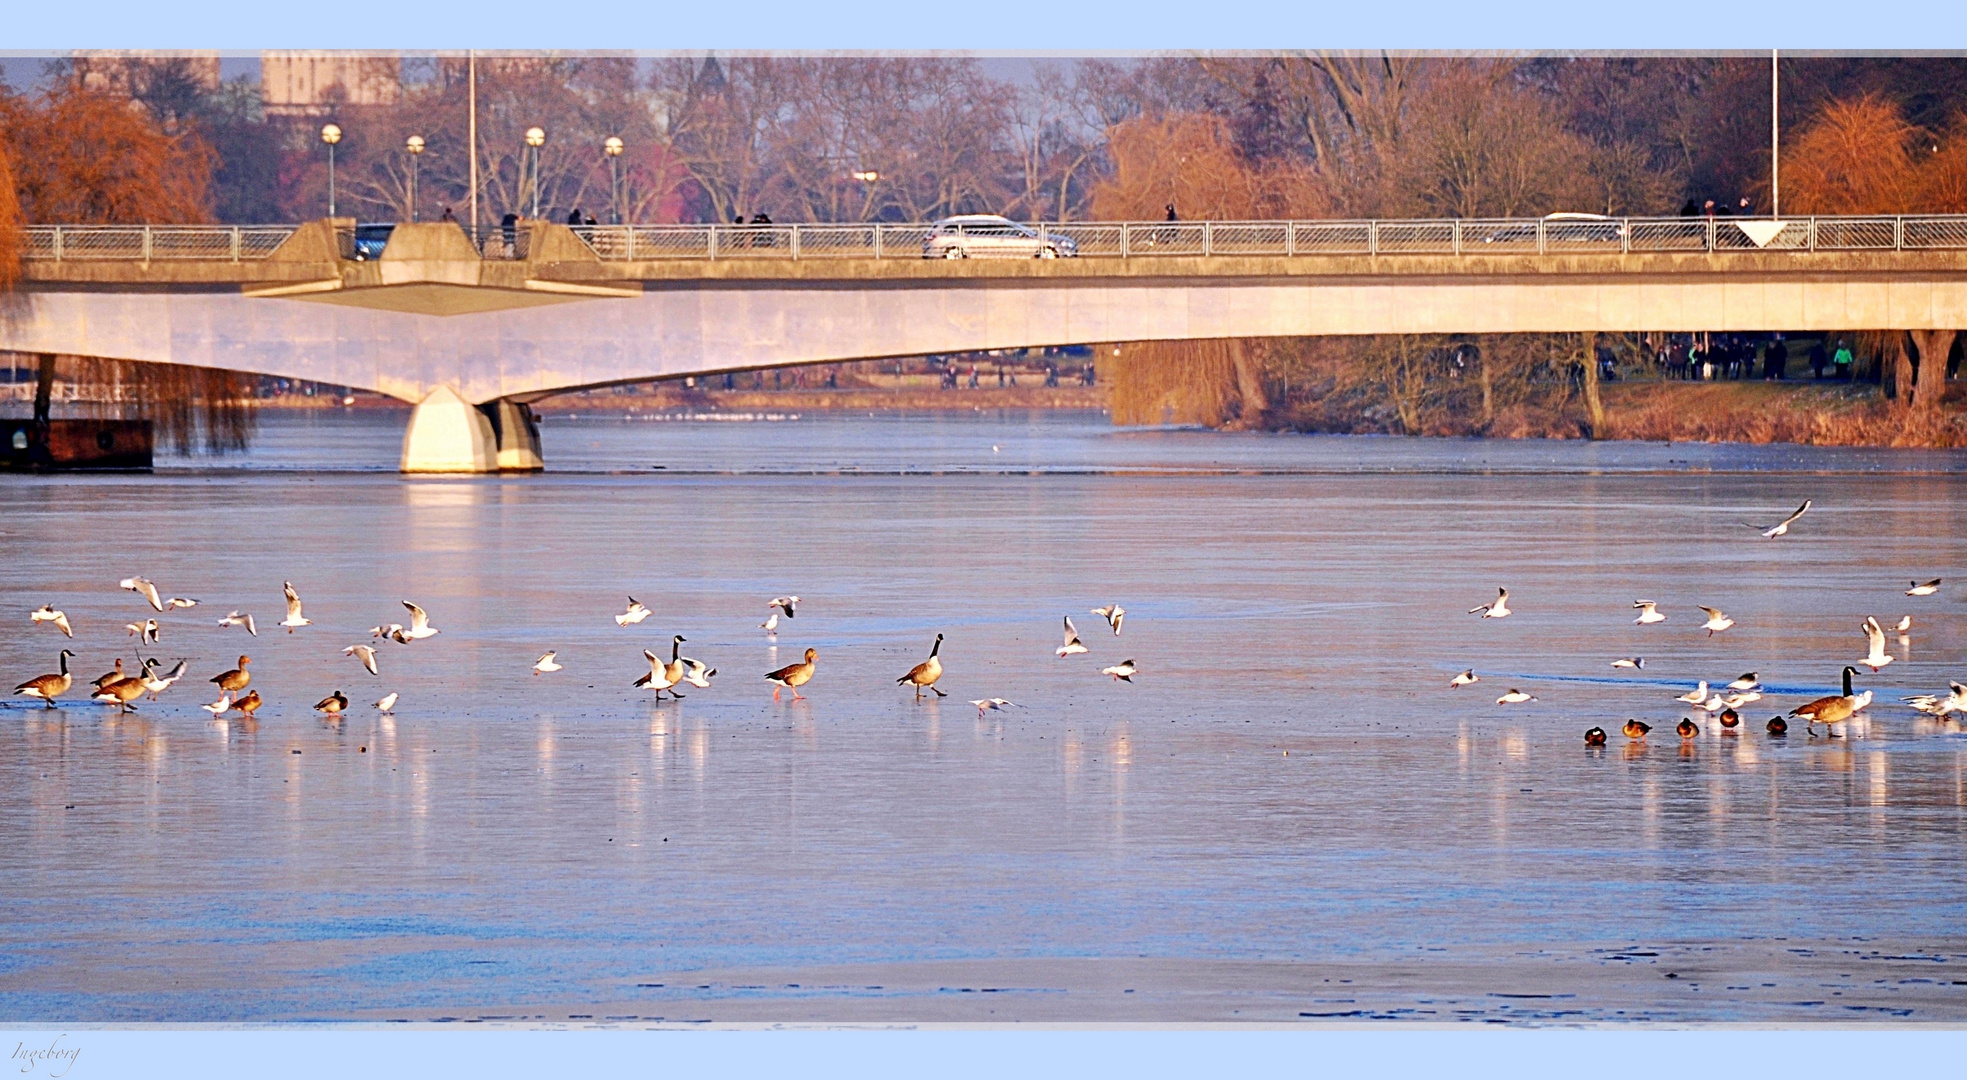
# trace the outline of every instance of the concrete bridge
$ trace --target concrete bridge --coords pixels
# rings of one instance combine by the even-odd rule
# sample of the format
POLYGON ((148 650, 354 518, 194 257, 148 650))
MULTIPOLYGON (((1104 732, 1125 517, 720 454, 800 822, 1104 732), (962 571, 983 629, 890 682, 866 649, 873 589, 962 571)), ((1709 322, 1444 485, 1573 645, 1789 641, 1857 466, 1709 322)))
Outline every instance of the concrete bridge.
POLYGON ((0 349, 213 367, 362 388, 415 403, 402 458, 406 472, 539 468, 538 435, 523 404, 569 390, 677 376, 932 353, 1122 341, 1317 335, 1595 331, 1948 330, 1967 328, 1967 217, 1859 218, 1087 224, 1035 227, 1025 239, 1078 257, 924 259, 926 226, 597 226, 580 229, 537 223, 475 240, 451 222, 360 229, 348 218, 277 227, 32 227, 22 288, 0 300, 0 349))

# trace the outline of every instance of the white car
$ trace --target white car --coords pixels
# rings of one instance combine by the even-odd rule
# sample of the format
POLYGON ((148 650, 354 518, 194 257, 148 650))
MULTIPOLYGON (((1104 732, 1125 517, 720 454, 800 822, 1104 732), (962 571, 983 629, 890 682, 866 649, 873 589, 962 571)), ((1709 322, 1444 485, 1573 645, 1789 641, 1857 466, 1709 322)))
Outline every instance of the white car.
POLYGON ((1077 256, 1077 244, 1069 237, 1039 231, 998 215, 961 215, 942 219, 932 224, 923 242, 923 257, 957 259, 975 257, 1054 258, 1077 256))

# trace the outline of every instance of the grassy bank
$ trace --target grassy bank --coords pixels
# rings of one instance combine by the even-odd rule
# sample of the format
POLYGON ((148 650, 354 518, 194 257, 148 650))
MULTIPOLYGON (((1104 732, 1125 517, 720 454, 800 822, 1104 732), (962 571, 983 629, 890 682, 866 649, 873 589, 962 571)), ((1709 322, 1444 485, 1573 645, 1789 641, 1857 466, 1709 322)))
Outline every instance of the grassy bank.
POLYGON ((629 411, 784 412, 845 410, 849 411, 1043 409, 1101 409, 1107 406, 1107 392, 1104 387, 1058 386, 987 387, 953 390, 929 387, 750 390, 693 389, 666 383, 653 390, 638 386, 629 394, 611 389, 555 396, 535 403, 534 410, 545 415, 600 414, 629 411))

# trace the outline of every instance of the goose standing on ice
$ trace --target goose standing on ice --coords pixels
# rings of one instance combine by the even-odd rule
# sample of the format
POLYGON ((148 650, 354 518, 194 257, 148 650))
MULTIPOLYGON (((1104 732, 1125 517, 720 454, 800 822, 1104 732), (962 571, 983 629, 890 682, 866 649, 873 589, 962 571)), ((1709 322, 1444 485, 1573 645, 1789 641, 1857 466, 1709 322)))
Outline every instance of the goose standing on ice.
POLYGON ((92 685, 93 690, 100 690, 106 686, 125 677, 121 660, 119 656, 114 662, 113 670, 93 680, 92 685))
POLYGON ((646 619, 652 614, 651 610, 633 597, 629 595, 627 608, 624 613, 614 616, 614 620, 618 626, 623 627, 638 624, 646 619))
POLYGON ((532 669, 534 675, 556 672, 562 670, 564 666, 555 661, 557 651, 546 651, 535 663, 532 669))
POLYGON ((1872 692, 1868 690, 1861 694, 1853 694, 1852 679, 1856 672, 1854 667, 1846 665, 1843 670, 1842 681, 1843 693, 1814 700, 1791 711, 1789 716, 1806 719, 1806 732, 1814 734, 1814 724, 1825 724, 1831 737, 1836 737, 1834 726, 1847 720, 1871 704, 1872 692))
POLYGON ((1760 526, 1745 522, 1741 523, 1747 527, 1757 530, 1763 537, 1772 539, 1783 536, 1788 532, 1791 525, 1812 508, 1812 500, 1806 499, 1804 503, 1789 516, 1773 526, 1760 526))
POLYGON ((1609 665, 1615 668, 1634 669, 1643 669, 1645 665, 1644 658, 1640 657, 1614 659, 1609 665))
POLYGON ((1657 602, 1648 600, 1634 600, 1633 607, 1642 613, 1634 620, 1637 625, 1647 625, 1666 621, 1667 616, 1657 611, 1657 602))
POLYGON ((1091 609, 1090 613, 1098 615, 1105 619, 1116 636, 1120 635, 1123 621, 1126 613, 1124 608, 1118 603, 1111 603, 1099 608, 1091 609))
POLYGON ((55 673, 46 674, 27 680, 15 688, 13 693, 42 699, 46 708, 56 708, 56 698, 71 688, 73 680, 67 661, 75 654, 64 647, 58 657, 59 670, 55 673))
POLYGON ((1699 609, 1707 613, 1708 619, 1701 627, 1707 631, 1710 637, 1735 625, 1735 621, 1719 610, 1701 605, 1699 609))
POLYGON ((1911 587, 1903 594, 1909 597, 1918 597, 1932 595, 1938 591, 1944 579, 1934 578, 1925 583, 1911 582, 1911 587))
POLYGON ((227 616, 217 621, 220 627, 241 626, 245 627, 251 636, 258 636, 253 616, 249 614, 244 614, 235 609, 227 616))
POLYGON ((246 688, 250 682, 251 675, 247 668, 251 661, 249 656, 241 655, 238 659, 238 666, 208 680, 219 686, 223 690, 235 693, 246 688))
POLYGON ((65 612, 53 608, 52 604, 48 604, 32 612, 30 616, 32 623, 37 624, 44 622, 50 622, 63 633, 65 637, 73 638, 73 633, 71 625, 65 612))
POLYGON ((1088 649, 1082 642, 1069 616, 1063 618, 1064 636, 1064 643, 1054 652, 1060 659, 1071 655, 1087 653, 1088 649))
POLYGON ((164 606, 159 593, 154 584, 145 578, 138 576, 133 576, 119 582, 120 587, 135 592, 145 599, 155 610, 160 612, 164 611, 164 606))
POLYGON ((672 697, 677 698, 683 697, 672 688, 685 681, 686 665, 680 656, 680 644, 688 640, 679 634, 672 637, 672 657, 665 669, 665 674, 668 680, 672 697))
POLYGON ((946 693, 939 690, 933 684, 943 675, 943 667, 939 658, 939 648, 944 639, 944 634, 938 633, 932 645, 931 652, 926 660, 916 665, 896 681, 897 685, 912 685, 915 690, 915 700, 920 702, 923 688, 929 689, 939 697, 947 697, 946 693))
POLYGON ((318 702, 312 707, 316 710, 331 716, 340 714, 347 708, 348 699, 341 690, 336 689, 327 697, 318 702))
POLYGON ((1117 681, 1127 681, 1131 683, 1131 676, 1138 671, 1134 660, 1130 659, 1118 664, 1102 669, 1100 673, 1110 675, 1117 681))
POLYGON ((151 674, 151 666, 146 662, 140 675, 118 679, 101 686, 93 696, 93 700, 107 704, 118 705, 121 712, 130 712, 135 710, 134 702, 144 694, 146 680, 151 674))
POLYGON ((390 714, 399 698, 398 692, 391 692, 372 704, 381 714, 390 714))
POLYGON ((421 607, 409 601, 401 601, 402 605, 411 613, 411 625, 397 633, 398 640, 407 639, 411 641, 426 639, 441 632, 437 629, 429 626, 428 614, 421 607))
POLYGON ((374 647, 364 644, 357 644, 346 647, 343 651, 343 655, 352 655, 358 657, 366 669, 373 675, 379 675, 375 657, 376 653, 374 647))
POLYGON ((1883 667, 1893 662, 1894 658, 1885 651, 1885 635, 1876 618, 1868 616, 1863 626, 1868 645, 1867 655, 1859 661, 1867 666, 1875 673, 1883 667))
POLYGON ((1517 704, 1537 700, 1534 695, 1512 688, 1496 700, 1497 705, 1510 704, 1517 704))
POLYGON ((798 692, 798 688, 809 682, 816 672, 817 649, 807 648, 804 654, 804 660, 769 673, 764 677, 776 685, 772 695, 775 701, 779 700, 780 688, 789 688, 793 690, 793 700, 803 700, 803 696, 798 692))
POLYGON ((1498 597, 1494 602, 1469 609, 1470 614, 1480 613, 1483 618, 1503 618, 1508 616, 1512 613, 1507 604, 1509 596, 1506 588, 1499 588, 1498 597))
POLYGON ((283 588, 286 604, 286 617, 279 625, 288 629, 291 635, 300 626, 311 625, 311 621, 302 616, 302 600, 290 582, 283 582, 283 588))
POLYGON ((1479 677, 1475 674, 1471 668, 1455 676, 1449 684, 1450 688, 1458 688, 1462 686, 1472 684, 1480 681, 1479 677))

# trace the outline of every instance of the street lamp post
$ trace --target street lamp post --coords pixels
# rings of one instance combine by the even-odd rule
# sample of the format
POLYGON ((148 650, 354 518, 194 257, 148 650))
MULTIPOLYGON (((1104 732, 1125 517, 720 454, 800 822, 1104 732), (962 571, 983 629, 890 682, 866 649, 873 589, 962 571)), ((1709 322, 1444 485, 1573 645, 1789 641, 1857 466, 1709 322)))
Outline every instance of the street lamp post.
POLYGON ((320 136, 328 148, 328 216, 332 219, 336 214, 335 157, 335 148, 342 137, 342 130, 335 123, 328 123, 321 129, 320 136))
POLYGON ((623 140, 617 136, 609 136, 604 141, 604 154, 608 157, 611 173, 611 204, 615 224, 621 224, 623 220, 622 196, 620 187, 619 160, 625 148, 623 140))
POLYGON ((540 149, 544 144, 546 136, 542 128, 534 126, 525 131, 524 140, 531 151, 532 187, 532 216, 536 221, 539 216, 539 163, 540 149))
POLYGON ((419 220, 418 207, 418 180, 420 156, 425 151, 425 141, 421 136, 412 134, 406 139, 406 149, 410 156, 411 171, 410 186, 410 214, 413 223, 419 220))

